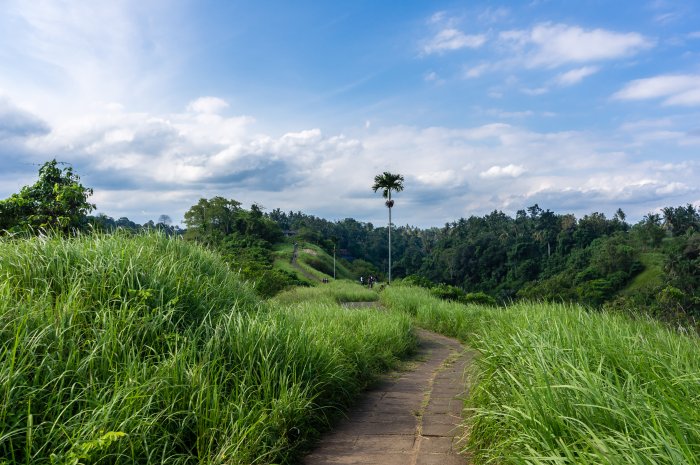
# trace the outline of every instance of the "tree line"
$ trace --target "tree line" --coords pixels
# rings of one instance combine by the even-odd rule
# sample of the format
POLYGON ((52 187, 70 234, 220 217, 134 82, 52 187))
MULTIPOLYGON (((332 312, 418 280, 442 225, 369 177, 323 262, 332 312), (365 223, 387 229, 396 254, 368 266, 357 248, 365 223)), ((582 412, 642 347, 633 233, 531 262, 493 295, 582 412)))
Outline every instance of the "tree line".
MULTIPOLYGON (((439 228, 394 227, 390 236, 394 259, 391 268, 394 276, 430 288, 444 298, 465 300, 469 295, 485 302, 504 303, 519 299, 578 302, 594 307, 604 307, 633 312, 644 311, 667 321, 691 322, 700 316, 700 213, 694 205, 663 208, 659 213, 650 213, 636 224, 629 224, 623 211, 619 210, 610 218, 597 211, 578 218, 571 214, 558 214, 536 204, 518 211, 513 218, 500 211, 450 222, 439 228)), ((35 232, 49 229, 66 234, 73 232, 156 229, 199 242, 220 252, 248 279, 256 282, 260 293, 270 295, 291 284, 297 284, 294 276, 273 268, 273 247, 287 235, 295 235, 293 240, 314 242, 330 253, 335 250, 343 264, 358 276, 371 274, 387 278, 389 269, 389 238, 387 228, 349 218, 334 222, 297 211, 284 212, 278 208, 267 212, 257 203, 246 209, 238 201, 222 197, 202 198, 185 213, 186 230, 174 225, 167 215, 140 226, 127 218, 114 219, 105 215, 89 216, 95 205, 88 202, 93 190, 83 186, 70 166, 62 167, 54 160, 41 166, 37 183, 0 202, 0 230, 6 233, 35 232)))
MULTIPOLYGON (((447 223, 441 228, 422 229, 409 226, 394 227, 392 239, 395 260, 392 268, 395 275, 432 289, 441 296, 458 299, 470 294, 490 296, 495 302, 504 303, 519 299, 578 302, 594 307, 606 307, 636 312, 640 307, 660 318, 677 321, 691 321, 700 316, 700 212, 692 205, 665 208, 659 213, 650 213, 636 224, 629 224, 621 208, 609 219, 604 213, 594 212, 577 219, 573 214, 559 214, 536 205, 518 211, 513 218, 498 210, 483 216, 472 216, 447 223), (623 292, 641 278, 633 293, 623 292)), ((335 245, 347 261, 358 263, 378 274, 386 274, 388 243, 386 229, 349 218, 334 222, 299 212, 286 212, 276 209, 266 215, 284 229, 293 230, 304 240, 314 241, 330 252, 335 245)))

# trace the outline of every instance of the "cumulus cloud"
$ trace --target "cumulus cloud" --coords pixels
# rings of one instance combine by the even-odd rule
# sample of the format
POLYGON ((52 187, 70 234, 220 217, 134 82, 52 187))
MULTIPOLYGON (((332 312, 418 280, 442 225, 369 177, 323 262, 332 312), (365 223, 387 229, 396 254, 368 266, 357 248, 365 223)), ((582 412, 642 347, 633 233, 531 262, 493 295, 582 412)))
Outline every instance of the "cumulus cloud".
MULTIPOLYGON (((270 208, 301 210, 334 220, 352 216, 362 221, 385 222, 381 199, 371 192, 371 179, 384 170, 405 174, 406 190, 397 196, 396 223, 432 226, 473 214, 483 214, 498 208, 509 213, 535 203, 557 211, 572 211, 579 214, 597 210, 613 211, 621 205, 636 205, 641 216, 649 210, 649 203, 674 204, 675 200, 698 197, 698 164, 690 161, 637 162, 623 151, 609 152, 611 141, 577 132, 536 132, 512 124, 494 123, 460 128, 395 126, 361 127, 354 136, 325 132, 319 128, 298 128, 276 136, 255 130, 252 117, 194 113, 190 111, 174 114, 137 113, 122 109, 68 120, 46 132, 34 135, 26 145, 34 161, 54 156, 72 163, 86 184, 94 188, 99 209, 112 216, 128 216, 142 222, 166 213, 177 219, 201 197, 221 195, 249 204, 255 201, 270 208)), ((630 130, 621 134, 636 134, 635 122, 628 122, 630 130)), ((680 131, 673 121, 663 130, 680 131)), ((22 186, 17 186, 0 196, 4 197, 22 186)), ((0 186, 7 186, 7 180, 0 178, 0 186)), ((26 175, 35 167, 25 166, 26 175)), ((634 217, 633 208, 625 208, 634 217)))
POLYGON ((47 123, 40 118, 15 106, 8 98, 0 96, 0 140, 15 138, 23 138, 46 134, 50 130, 47 123))
POLYGON ((663 105, 695 106, 700 105, 700 75, 694 74, 678 74, 676 75, 663 75, 647 78, 635 80, 628 83, 620 90, 613 95, 613 99, 626 100, 663 99, 663 105))
POLYGON ((219 113, 229 107, 229 104, 223 99, 216 97, 212 97, 201 97, 189 103, 187 107, 187 110, 194 113, 215 114, 219 113))
POLYGON ((510 164, 505 166, 492 166, 487 170, 480 173, 479 176, 486 179, 493 178, 498 178, 509 177, 514 178, 518 177, 524 173, 525 171, 524 167, 519 165, 510 164))

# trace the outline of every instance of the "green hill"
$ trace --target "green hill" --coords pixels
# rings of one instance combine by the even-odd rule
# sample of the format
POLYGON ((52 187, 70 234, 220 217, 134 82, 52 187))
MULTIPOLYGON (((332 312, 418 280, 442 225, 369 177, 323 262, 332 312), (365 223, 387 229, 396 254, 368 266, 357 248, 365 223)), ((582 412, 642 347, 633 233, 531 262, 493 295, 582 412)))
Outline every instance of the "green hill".
MULTIPOLYGON (((296 275, 298 280, 310 284, 321 282, 325 279, 333 279, 334 265, 333 256, 317 245, 306 242, 298 242, 296 259, 292 260, 294 253, 294 240, 289 239, 284 242, 273 245, 274 267, 296 275)), ((346 265, 347 261, 335 258, 335 273, 336 279, 356 280, 356 276, 346 265)))
POLYGON ((659 252, 648 252, 640 254, 640 260, 644 266, 644 270, 632 279, 628 286, 619 293, 624 296, 630 296, 642 292, 648 292, 663 285, 664 270, 663 272, 664 255, 659 252))
POLYGON ((413 342, 409 318, 369 311, 347 312, 333 302, 307 303, 304 308, 259 300, 249 285, 219 255, 193 243, 154 234, 134 237, 119 233, 111 236, 96 235, 71 238, 0 239, 0 464, 224 464, 289 463, 325 427, 380 370, 389 367, 396 356, 409 350, 413 342))

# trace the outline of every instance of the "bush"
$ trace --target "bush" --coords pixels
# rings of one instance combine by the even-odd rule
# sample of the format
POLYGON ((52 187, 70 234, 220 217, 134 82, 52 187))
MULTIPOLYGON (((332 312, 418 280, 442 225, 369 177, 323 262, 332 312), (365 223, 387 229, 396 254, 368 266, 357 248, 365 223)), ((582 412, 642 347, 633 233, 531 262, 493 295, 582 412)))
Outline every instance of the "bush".
POLYGON ((460 301, 466 304, 476 304, 492 306, 497 306, 497 302, 494 298, 483 292, 478 292, 474 293, 467 293, 460 301))
POLYGON ((415 286, 422 287, 428 289, 432 288, 434 285, 434 283, 425 277, 414 274, 411 274, 402 279, 402 283, 409 286, 415 286))
POLYGON ((440 284, 430 289, 431 294, 443 300, 455 301, 459 301, 465 297, 465 292, 461 289, 455 286, 450 285, 443 283, 440 284))

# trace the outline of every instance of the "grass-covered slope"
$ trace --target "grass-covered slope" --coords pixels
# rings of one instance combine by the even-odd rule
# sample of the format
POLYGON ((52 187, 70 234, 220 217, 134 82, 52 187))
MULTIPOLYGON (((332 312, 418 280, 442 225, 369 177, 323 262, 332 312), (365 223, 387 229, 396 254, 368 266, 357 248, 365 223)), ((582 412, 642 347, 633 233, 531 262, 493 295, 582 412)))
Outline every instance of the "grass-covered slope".
POLYGON ((0 463, 65 464, 91 463, 246 464, 290 461, 326 423, 377 371, 388 366, 396 355, 409 350, 412 340, 409 319, 367 311, 348 312, 331 304, 304 307, 262 304, 220 257, 193 244, 154 235, 131 238, 117 235, 70 239, 46 238, 0 241, 0 463))
POLYGON ((663 254, 656 252, 646 252, 640 254, 640 260, 644 266, 644 270, 632 279, 628 286, 619 293, 624 296, 631 296, 638 293, 648 293, 663 286, 664 270, 663 272, 664 258, 663 254))
MULTIPOLYGON (((325 278, 333 279, 333 257, 320 247, 314 244, 308 243, 298 243, 295 265, 292 265, 291 260, 294 250, 294 239, 289 239, 285 242, 277 244, 273 247, 275 259, 274 266, 279 269, 295 274, 300 281, 312 284, 321 281, 325 278)), ((335 265, 336 279, 345 279, 354 280, 354 276, 352 272, 345 267, 343 261, 337 259, 335 265)))
POLYGON ((700 464, 700 343, 696 335, 688 336, 676 333, 657 323, 645 320, 632 320, 622 315, 587 311, 579 306, 522 303, 503 308, 469 306, 436 300, 419 288, 389 287, 381 294, 382 301, 389 307, 410 312, 421 326, 463 339, 480 352, 470 403, 473 408, 468 428, 471 432, 470 446, 482 463, 525 464, 700 464))

